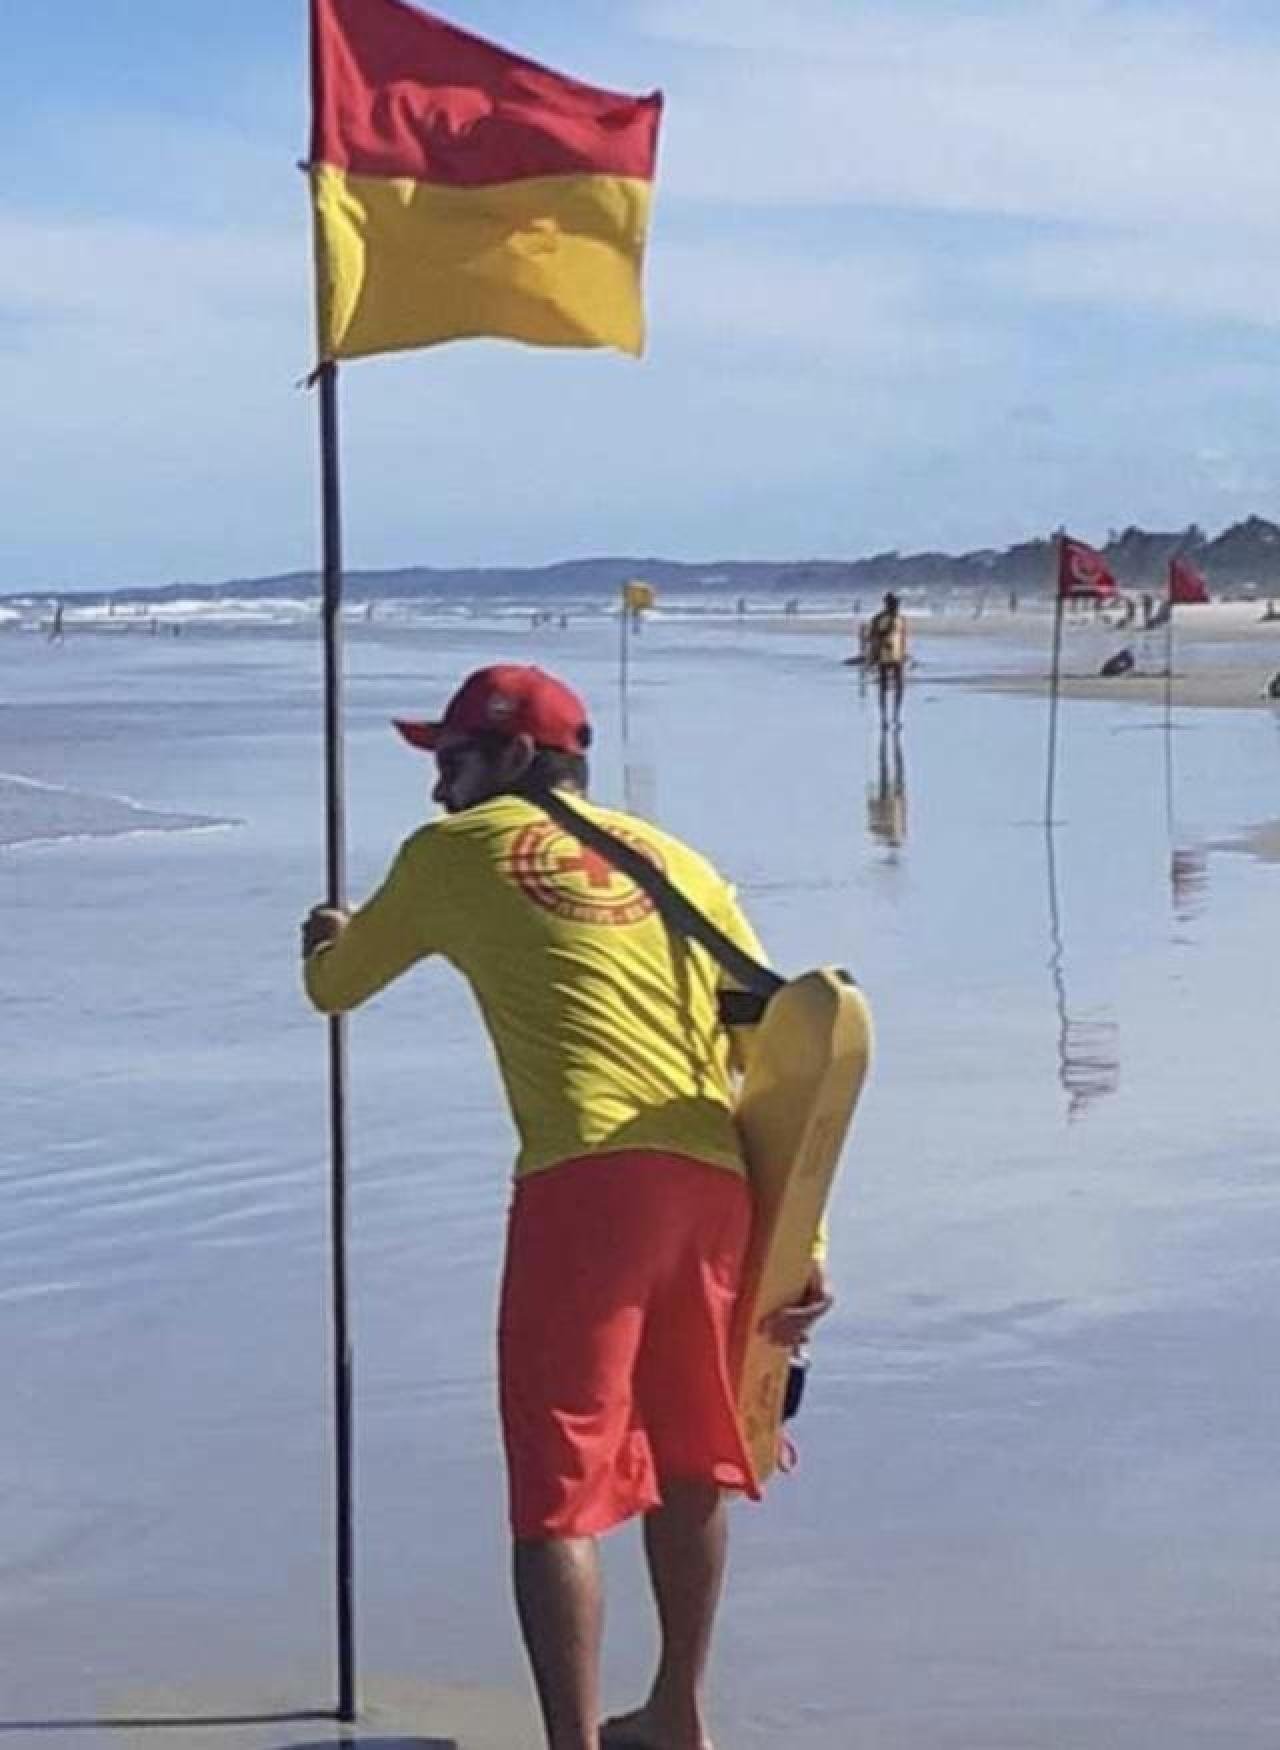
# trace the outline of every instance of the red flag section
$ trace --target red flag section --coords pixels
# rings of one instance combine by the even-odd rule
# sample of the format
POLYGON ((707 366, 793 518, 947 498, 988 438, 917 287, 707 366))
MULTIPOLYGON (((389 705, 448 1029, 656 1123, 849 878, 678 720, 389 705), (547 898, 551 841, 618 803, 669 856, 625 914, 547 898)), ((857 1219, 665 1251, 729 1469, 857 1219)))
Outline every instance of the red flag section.
POLYGON ((1210 598, 1205 579, 1188 560, 1175 556, 1169 561, 1168 598, 1171 605, 1207 604, 1210 598))
POLYGON ((1118 594, 1117 582, 1101 555, 1093 548, 1078 540, 1063 535, 1058 542, 1058 595, 1060 599, 1086 597, 1109 597, 1118 594))
POLYGON ((471 190, 532 179, 594 174, 653 181, 661 97, 637 97, 594 88, 525 59, 399 0, 314 0, 312 162, 362 176, 408 179, 419 184, 471 190))

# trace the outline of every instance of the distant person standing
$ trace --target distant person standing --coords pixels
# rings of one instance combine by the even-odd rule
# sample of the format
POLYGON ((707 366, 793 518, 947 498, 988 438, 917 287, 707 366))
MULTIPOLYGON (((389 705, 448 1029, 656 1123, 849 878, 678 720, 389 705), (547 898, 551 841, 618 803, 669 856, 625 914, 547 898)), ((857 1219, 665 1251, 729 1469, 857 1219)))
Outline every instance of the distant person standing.
POLYGON ((869 622, 867 655, 869 664, 875 668, 877 674, 880 718, 882 726, 890 721, 889 705, 892 697, 892 720, 896 727, 901 723, 904 675, 907 658, 907 627, 900 610, 899 598, 892 592, 885 594, 882 608, 869 622))

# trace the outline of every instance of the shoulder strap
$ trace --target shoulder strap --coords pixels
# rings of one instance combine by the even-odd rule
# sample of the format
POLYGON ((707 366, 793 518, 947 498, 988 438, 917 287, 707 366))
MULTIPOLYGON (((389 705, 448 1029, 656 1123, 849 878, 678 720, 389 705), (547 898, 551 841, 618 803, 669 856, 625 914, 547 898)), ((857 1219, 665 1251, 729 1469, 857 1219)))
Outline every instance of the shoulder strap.
POLYGON ((744 951, 685 896, 666 875, 637 850, 571 805, 561 793, 547 788, 530 797, 560 827, 630 878, 651 899, 667 926, 680 937, 698 942, 743 989, 741 993, 722 992, 722 1018, 730 1025, 758 1019, 765 1002, 784 985, 785 979, 744 951))

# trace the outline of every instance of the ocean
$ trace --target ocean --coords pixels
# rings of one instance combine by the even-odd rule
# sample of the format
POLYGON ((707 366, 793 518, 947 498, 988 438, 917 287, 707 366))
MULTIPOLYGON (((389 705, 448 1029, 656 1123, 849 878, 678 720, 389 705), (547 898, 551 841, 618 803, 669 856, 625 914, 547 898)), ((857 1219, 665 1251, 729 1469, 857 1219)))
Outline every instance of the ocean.
MULTIPOLYGON (((1039 644, 979 633, 948 643, 921 621, 902 737, 882 739, 843 640, 821 626, 673 613, 646 624, 619 688, 617 623, 575 610, 566 625, 490 611, 353 621, 347 632, 350 886, 366 892, 428 807, 429 769, 388 730, 390 715, 432 711, 469 667, 500 659, 540 661, 586 693, 598 723, 592 790, 693 840, 731 874, 778 965, 845 964, 866 988, 878 1021, 878 1056, 834 1202, 831 1261, 840 1302, 821 1330, 798 1438, 802 1462, 760 1508, 740 1507, 713 1682, 721 1746, 901 1750, 1273 1750, 1280 1727, 1273 1657, 1280 1495, 1266 1373, 1280 1333, 1280 1102, 1273 989, 1277 864, 1250 850, 1280 813, 1280 720, 1265 711, 1162 711, 1118 699, 1063 704, 1057 828, 1043 830, 1044 701, 966 688, 962 675, 1041 664, 1039 644)), ((64 641, 0 627, 0 885, 4 898, 3 1046, 8 1094, 0 1150, 9 1240, 0 1253, 0 1363, 9 1409, 0 1457, 0 1609, 6 1649, 0 1733, 51 1750, 121 1739, 61 1722, 130 1716, 143 1695, 216 1696, 226 1716, 331 1706, 333 1677, 325 1040, 298 987, 297 924, 324 887, 318 647, 315 619, 288 606, 160 626, 70 625, 64 641)), ((386 1678, 524 1691, 526 1681, 509 1602, 493 1389, 493 1311, 512 1139, 486 1041, 465 989, 446 967, 424 966, 352 1022, 352 1304, 356 1345, 359 1626, 362 1668, 386 1678)), ((633 1531, 609 1541, 609 1702, 636 1701, 653 1645, 633 1531)), ((254 1745, 319 1744, 319 1728, 281 1725, 254 1745)))

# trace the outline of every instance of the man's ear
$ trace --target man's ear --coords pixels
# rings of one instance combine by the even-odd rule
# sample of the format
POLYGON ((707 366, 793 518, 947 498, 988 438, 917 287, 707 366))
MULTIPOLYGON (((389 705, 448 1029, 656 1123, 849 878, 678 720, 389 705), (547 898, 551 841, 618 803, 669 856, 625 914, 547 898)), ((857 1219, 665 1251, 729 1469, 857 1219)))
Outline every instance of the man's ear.
POLYGON ((522 732, 511 738, 503 750, 502 763, 503 777, 507 782, 517 781, 525 775, 532 764, 536 755, 536 744, 530 734, 522 732))

